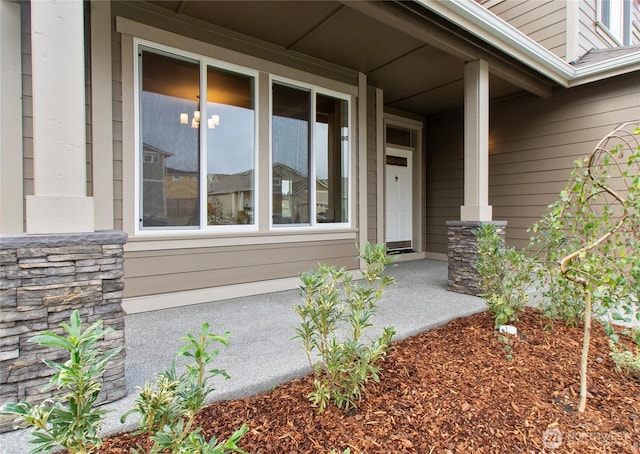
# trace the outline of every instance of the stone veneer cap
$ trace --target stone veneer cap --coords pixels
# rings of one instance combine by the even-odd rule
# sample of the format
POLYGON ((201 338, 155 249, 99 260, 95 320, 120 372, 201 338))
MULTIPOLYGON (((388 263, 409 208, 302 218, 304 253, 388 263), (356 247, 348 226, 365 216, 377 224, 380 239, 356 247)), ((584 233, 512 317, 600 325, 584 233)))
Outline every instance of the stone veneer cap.
POLYGON ((446 221, 446 225, 451 227, 464 226, 472 226, 488 224, 492 224, 500 226, 503 226, 507 225, 507 221, 468 221, 452 220, 450 221, 446 221))
POLYGON ((5 249, 43 247, 47 248, 54 247, 62 247, 86 245, 125 244, 128 239, 128 235, 124 231, 116 230, 101 231, 81 233, 55 234, 20 234, 10 235, 0 234, 0 250, 5 249))

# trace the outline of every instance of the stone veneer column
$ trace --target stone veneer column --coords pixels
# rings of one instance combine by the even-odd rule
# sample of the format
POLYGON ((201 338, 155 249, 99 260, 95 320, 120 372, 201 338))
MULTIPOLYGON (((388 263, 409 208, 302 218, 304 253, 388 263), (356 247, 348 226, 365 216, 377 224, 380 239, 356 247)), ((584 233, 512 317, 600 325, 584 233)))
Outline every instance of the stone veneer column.
POLYGON ((477 295, 480 293, 479 282, 479 276, 474 266, 477 255, 477 242, 476 233, 481 225, 490 223, 496 225, 498 234, 504 243, 507 221, 493 221, 489 222, 475 221, 447 221, 448 233, 448 276, 447 289, 459 293, 477 295))
MULTIPOLYGON (((58 361, 64 359, 64 352, 42 347, 28 342, 29 338, 44 330, 49 330, 62 334, 59 322, 67 322, 72 311, 78 308, 85 326, 102 319, 105 328, 110 327, 116 330, 99 343, 102 352, 115 347, 124 347, 124 315, 121 305, 124 287, 123 276, 123 247, 127 239, 126 233, 119 231, 102 231, 93 233, 36 235, 0 235, 0 386, 0 404, 25 400, 35 404, 52 395, 56 390, 45 392, 41 390, 53 373, 43 362, 44 358, 58 361)), ((105 372, 100 402, 104 403, 116 400, 127 395, 124 371, 125 352, 124 348, 113 360, 105 372)), ((1 418, 0 431, 10 430, 12 418, 1 418)))

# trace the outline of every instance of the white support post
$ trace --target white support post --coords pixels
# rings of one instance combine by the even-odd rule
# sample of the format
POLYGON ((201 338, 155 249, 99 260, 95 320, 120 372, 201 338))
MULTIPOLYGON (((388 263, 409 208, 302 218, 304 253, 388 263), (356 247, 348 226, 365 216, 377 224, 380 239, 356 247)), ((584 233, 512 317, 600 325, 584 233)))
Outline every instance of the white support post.
POLYGON ((461 208, 460 215, 461 221, 492 221, 492 208, 488 203, 489 173, 488 157, 489 105, 489 74, 487 62, 479 60, 465 64, 465 100, 464 129, 465 133, 464 142, 464 204, 461 208))
POLYGON ((27 196, 27 233, 69 233, 94 231, 94 213, 93 198, 86 196, 86 127, 85 104, 84 31, 83 1, 77 0, 63 1, 41 0, 31 3, 32 77, 33 102, 34 162, 34 196, 27 196))

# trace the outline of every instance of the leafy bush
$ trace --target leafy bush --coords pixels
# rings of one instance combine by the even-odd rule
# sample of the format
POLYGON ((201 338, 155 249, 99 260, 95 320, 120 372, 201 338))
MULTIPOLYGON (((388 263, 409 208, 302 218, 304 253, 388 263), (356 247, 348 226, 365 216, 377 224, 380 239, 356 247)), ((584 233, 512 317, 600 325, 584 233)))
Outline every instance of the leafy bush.
POLYGON ((329 401, 333 401, 336 406, 346 411, 355 407, 363 389, 369 379, 379 380, 377 362, 384 357, 395 331, 392 327, 384 328, 382 335, 366 344, 361 341, 364 331, 373 325, 375 316, 378 310, 377 301, 382 297, 384 289, 395 281, 384 273, 385 268, 391 261, 384 246, 367 244, 359 257, 366 263, 362 275, 365 284, 356 284, 345 269, 319 264, 317 270, 304 273, 301 277, 303 284, 301 288, 304 302, 294 308, 302 319, 296 335, 302 342, 315 375, 314 385, 316 389, 308 396, 320 413, 324 411, 329 401), (317 363, 313 363, 316 354, 320 357, 317 363))
POLYGON ((33 337, 28 341, 44 346, 66 350, 69 354, 69 358, 64 364, 45 359, 47 366, 56 371, 44 391, 53 388, 66 391, 62 396, 49 399, 35 406, 25 402, 4 404, 1 413, 17 415, 27 427, 32 427, 32 439, 30 443, 37 445, 31 452, 36 453, 48 452, 60 446, 65 448, 71 453, 90 453, 102 443, 99 434, 103 416, 108 411, 94 407, 102 386, 101 378, 109 362, 121 349, 115 348, 101 355, 95 345, 104 335, 114 331, 110 328, 103 329, 101 320, 96 322, 83 331, 79 313, 76 309, 71 315, 69 324, 59 324, 68 333, 66 337, 47 331, 33 337))
MULTIPOLYGON (((140 414, 139 430, 135 433, 146 433, 154 443, 149 452, 158 453, 168 450, 173 454, 189 453, 220 454, 231 452, 245 453, 236 444, 249 428, 243 426, 227 440, 219 443, 214 436, 208 443, 201 433, 201 428, 193 426, 196 414, 203 406, 206 399, 214 389, 208 382, 216 376, 229 377, 224 370, 209 369, 211 362, 218 356, 218 350, 211 350, 211 344, 218 343, 228 346, 229 333, 219 335, 209 332, 209 323, 203 323, 199 337, 189 333, 182 339, 188 343, 178 351, 178 355, 191 360, 186 366, 182 374, 177 374, 174 361, 170 368, 159 374, 155 384, 147 383, 141 390, 134 404, 134 408, 121 417, 121 423, 132 413, 140 414)), ((144 448, 138 447, 135 453, 143 452, 144 448)))
POLYGON ((581 315, 584 323, 584 334, 580 372, 581 378, 579 411, 585 411, 587 390, 586 378, 592 315, 603 318, 606 314, 624 322, 640 322, 640 314, 638 310, 640 263, 637 252, 640 248, 640 137, 638 122, 621 124, 601 140, 589 156, 576 162, 569 181, 558 201, 550 206, 544 218, 533 227, 532 250, 537 250, 542 258, 538 271, 544 296, 555 298, 553 305, 544 307, 555 309, 550 315, 559 315, 568 320, 581 315))
POLYGON ((639 382, 640 384, 640 346, 636 346, 636 351, 634 352, 623 347, 619 349, 614 341, 610 341, 610 350, 611 348, 610 356, 615 364, 616 366, 616 371, 624 374, 639 382))
POLYGON ((506 247, 497 232, 497 227, 493 224, 482 224, 477 231, 477 256, 475 267, 480 277, 481 295, 485 300, 491 313, 494 317, 496 330, 500 325, 516 321, 519 314, 529 301, 528 288, 532 285, 531 276, 533 264, 526 256, 524 251, 506 247))

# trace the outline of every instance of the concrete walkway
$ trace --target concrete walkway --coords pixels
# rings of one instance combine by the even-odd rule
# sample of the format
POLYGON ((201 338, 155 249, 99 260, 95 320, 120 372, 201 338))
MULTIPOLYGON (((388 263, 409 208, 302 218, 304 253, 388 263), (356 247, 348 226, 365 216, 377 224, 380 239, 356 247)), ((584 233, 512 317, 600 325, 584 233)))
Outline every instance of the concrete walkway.
MULTIPOLYGON (((299 291, 287 291, 125 316, 126 348, 127 352, 126 373, 128 396, 107 406, 112 412, 106 417, 103 433, 108 434, 136 429, 136 421, 132 415, 124 426, 118 421, 121 415, 132 408, 139 387, 169 366, 177 351, 185 343, 179 340, 187 333, 199 334, 202 323, 209 322, 214 333, 231 332, 229 347, 220 346, 219 355, 212 366, 228 371, 231 380, 215 379, 213 400, 231 399, 257 394, 289 380, 306 375, 309 371, 305 353, 299 341, 293 339, 299 318, 292 308, 300 302, 299 291)), ((387 271, 396 278, 398 284, 388 288, 381 302, 376 326, 371 329, 372 336, 380 332, 383 326, 392 325, 397 331, 396 339, 405 338, 443 324, 452 319, 469 315, 486 309, 481 298, 446 291, 447 263, 427 260, 401 262, 387 271)), ((29 452, 27 430, 0 434, 0 454, 25 454, 29 452)))

